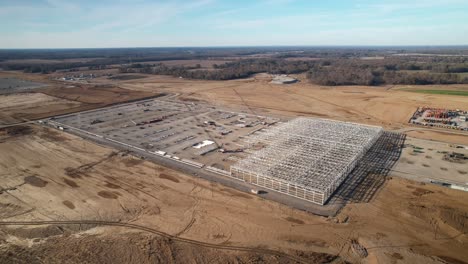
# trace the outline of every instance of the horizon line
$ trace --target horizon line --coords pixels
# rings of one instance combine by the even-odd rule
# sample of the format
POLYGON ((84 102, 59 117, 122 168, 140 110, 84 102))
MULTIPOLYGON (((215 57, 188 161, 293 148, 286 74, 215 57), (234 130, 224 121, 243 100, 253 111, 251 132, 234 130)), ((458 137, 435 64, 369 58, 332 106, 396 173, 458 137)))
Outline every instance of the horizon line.
POLYGON ((207 46, 133 46, 111 47, 64 47, 56 48, 52 47, 48 48, 0 48, 1 51, 10 50, 66 50, 89 49, 150 49, 165 48, 169 49, 174 48, 174 49, 179 48, 331 48, 398 48, 450 48, 455 47, 464 48, 468 48, 468 44, 435 45, 433 44, 409 44, 407 45, 235 45, 207 46))

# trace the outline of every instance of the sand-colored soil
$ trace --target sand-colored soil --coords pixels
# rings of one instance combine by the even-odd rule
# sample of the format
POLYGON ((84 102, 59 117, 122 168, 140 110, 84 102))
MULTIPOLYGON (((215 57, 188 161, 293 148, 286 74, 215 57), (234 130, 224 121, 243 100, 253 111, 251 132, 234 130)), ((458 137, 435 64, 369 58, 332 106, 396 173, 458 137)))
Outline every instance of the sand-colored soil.
MULTIPOLYGON (((383 126, 388 129, 396 129, 409 126, 408 121, 418 106, 428 106, 455 109, 466 109, 468 105, 468 97, 459 96, 421 94, 398 90, 407 86, 377 87, 353 86, 329 87, 319 86, 308 83, 303 76, 296 76, 303 81, 290 85, 277 85, 269 84, 269 77, 264 73, 248 79, 228 81, 201 81, 187 80, 164 76, 154 76, 144 79, 118 84, 120 87, 129 89, 156 92, 170 92, 180 94, 180 98, 191 98, 242 109, 250 112, 271 113, 293 116, 303 115, 358 122, 383 126)), ((468 89, 468 85, 457 85, 453 89, 468 89)), ((424 86, 425 89, 435 89, 439 86, 424 86)), ((450 86, 440 86, 445 88, 450 86)))
MULTIPOLYGON (((92 105, 87 108, 94 108, 109 104, 154 95, 158 93, 173 93, 178 94, 180 99, 205 101, 217 105, 221 105, 248 112, 292 116, 312 116, 357 122, 383 126, 388 129, 404 129, 415 128, 407 123, 418 106, 425 106, 466 109, 468 105, 468 97, 459 96, 423 94, 405 91, 404 89, 445 89, 468 90, 468 85, 395 86, 377 87, 353 86, 327 87, 310 84, 303 75, 294 76, 302 81, 291 85, 274 85, 269 83, 271 76, 267 74, 258 74, 251 78, 231 81, 210 81, 181 79, 168 76, 142 75, 147 78, 130 80, 110 80, 105 76, 90 80, 90 84, 77 84, 60 82, 52 79, 60 77, 59 73, 48 75, 0 72, 0 77, 13 77, 48 83, 52 86, 38 91, 51 96, 92 105)), ((465 144, 467 140, 466 133, 454 131, 446 133, 428 128, 416 127, 418 132, 408 130, 407 134, 419 138, 465 144)))
MULTIPOLYGON (((181 243, 145 233, 121 233, 122 230, 111 230, 107 229, 89 232, 82 232, 75 236, 66 235, 71 232, 65 228, 53 226, 47 228, 37 228, 33 231, 15 231, 26 237, 31 237, 30 233, 50 233, 54 231, 60 236, 48 237, 46 243, 34 242, 11 246, 7 248, 0 246, 0 263, 68 263, 72 264, 93 263, 125 264, 134 263, 142 264, 189 263, 278 263, 295 263, 283 257, 278 257, 264 254, 234 251, 218 250, 181 243)), ((334 259, 321 253, 310 257, 314 263, 326 263, 334 259)))
POLYGON ((456 132, 439 130, 431 129, 412 128, 404 132, 410 137, 429 140, 461 144, 468 146, 468 133, 464 132, 456 132))
POLYGON ((431 180, 464 185, 468 182, 468 160, 458 159, 460 160, 447 160, 443 157, 448 153, 456 152, 468 156, 468 149, 461 148, 457 148, 458 144, 451 144, 434 141, 423 140, 414 138, 407 138, 405 142, 407 146, 403 149, 401 157, 396 165, 393 169, 394 173, 401 177, 403 177, 420 181, 430 182, 431 180))
POLYGON ((79 102, 62 99, 38 93, 19 93, 21 94, 4 95, 0 95, 0 125, 21 121, 23 120, 40 116, 46 116, 58 110, 68 109, 71 110, 79 107, 83 104, 79 102))
POLYGON ((47 79, 44 75, 24 74, 17 73, 13 74, 7 74, 3 72, 0 76, 6 76, 36 81, 40 81, 49 85, 49 87, 39 88, 30 93, 16 93, 5 95, 0 95, 0 125, 9 124, 24 121, 37 119, 57 115, 103 107, 111 104, 146 98, 156 96, 158 92, 149 92, 124 89, 111 85, 93 85, 70 83, 69 84, 47 79))
MULTIPOLYGON (((339 255, 341 259, 354 263, 364 261, 370 263, 395 263, 399 261, 410 263, 443 263, 441 259, 466 260, 468 200, 468 193, 431 185, 424 185, 398 178, 389 179, 372 202, 347 205, 336 218, 329 219, 308 214, 258 197, 190 176, 99 146, 65 133, 39 127, 0 131, 0 210, 1 221, 42 220, 70 220, 89 219, 129 221, 159 230, 175 236, 217 244, 269 248, 297 255, 300 250, 304 256, 312 252, 318 252, 339 255), (363 246, 368 255, 363 254, 363 246)), ((42 238, 26 240, 11 230, 2 230, 8 234, 7 242, 0 240, 0 250, 13 250, 14 245, 29 243, 38 246, 26 252, 36 255, 35 251, 64 236, 59 234, 51 240, 42 238)), ((88 238, 82 234, 79 241, 67 241, 72 245, 79 242, 85 249, 88 238)), ((105 239, 113 239, 110 234, 117 236, 123 231, 119 229, 104 233, 105 239)), ((142 254, 154 254, 159 247, 155 246, 153 251, 144 249, 142 254)), ((219 253, 206 251, 207 257, 219 253)), ((93 232, 101 232, 102 228, 95 228, 93 232)), ((102 249, 101 254, 110 254, 102 249)))
POLYGON ((104 106, 110 104, 128 101, 157 95, 157 92, 133 91, 112 86, 112 85, 97 86, 89 85, 76 85, 72 84, 66 87, 60 86, 40 90, 40 92, 56 97, 88 104, 96 104, 99 106, 104 106))

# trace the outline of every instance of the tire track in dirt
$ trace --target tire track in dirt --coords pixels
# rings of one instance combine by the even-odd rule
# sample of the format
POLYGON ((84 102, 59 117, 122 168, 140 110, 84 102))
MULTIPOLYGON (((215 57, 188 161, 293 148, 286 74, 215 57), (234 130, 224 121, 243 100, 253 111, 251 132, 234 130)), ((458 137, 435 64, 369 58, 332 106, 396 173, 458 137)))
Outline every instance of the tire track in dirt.
POLYGON ((197 211, 196 209, 198 206, 200 202, 200 199, 193 195, 195 195, 199 193, 203 190, 197 183, 192 189, 189 194, 193 199, 194 200, 194 204, 192 207, 192 212, 191 219, 187 225, 180 231, 174 235, 174 236, 178 237, 189 230, 195 222, 196 220, 196 215, 197 211))
POLYGON ((235 246, 231 246, 218 244, 214 244, 190 239, 177 237, 161 231, 140 225, 127 223, 106 221, 88 220, 81 220, 79 221, 12 221, 10 222, 0 221, 0 226, 12 226, 16 225, 20 226, 49 225, 85 225, 108 226, 116 226, 140 230, 155 234, 165 238, 171 239, 175 241, 208 248, 222 250, 226 250, 246 252, 261 254, 272 255, 286 258, 299 263, 310 263, 303 259, 280 251, 269 249, 235 246))

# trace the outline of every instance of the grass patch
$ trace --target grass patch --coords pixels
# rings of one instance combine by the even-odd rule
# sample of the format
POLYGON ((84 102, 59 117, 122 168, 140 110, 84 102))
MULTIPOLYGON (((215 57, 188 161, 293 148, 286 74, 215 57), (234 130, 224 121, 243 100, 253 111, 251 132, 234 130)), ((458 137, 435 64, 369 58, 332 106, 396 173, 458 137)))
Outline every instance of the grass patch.
POLYGON ((428 94, 450 95, 461 96, 468 96, 468 91, 456 90, 429 90, 411 89, 403 89, 401 90, 412 92, 428 94))

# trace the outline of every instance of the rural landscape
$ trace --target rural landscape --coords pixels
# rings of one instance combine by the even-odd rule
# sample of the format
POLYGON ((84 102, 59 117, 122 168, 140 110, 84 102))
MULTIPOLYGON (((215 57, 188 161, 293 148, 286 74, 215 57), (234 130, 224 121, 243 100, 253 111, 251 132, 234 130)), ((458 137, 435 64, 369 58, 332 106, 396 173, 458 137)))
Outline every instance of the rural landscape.
MULTIPOLYGON (((344 49, 297 48, 191 49, 189 57, 180 49, 112 49, 105 52, 138 57, 131 63, 121 58, 92 58, 103 51, 38 51, 25 54, 13 52, 2 54, 0 155, 1 177, 1 208, 0 257, 3 263, 55 263, 73 259, 73 263, 214 263, 465 263, 468 225, 468 140, 467 121, 468 96, 466 49, 413 50, 361 49, 352 50, 344 49), (357 161, 329 193, 299 189, 299 184, 284 191, 281 182, 297 174, 318 155, 322 165, 345 166, 354 155, 351 138, 345 133, 362 133, 351 137, 359 144, 369 136, 375 137, 357 161), (258 166, 276 166, 272 173, 281 179, 277 186, 241 175, 258 172, 258 166), (352 67, 364 82, 351 82, 352 77, 328 75, 342 67, 352 67), (375 83, 363 80, 376 77, 374 70, 381 76, 406 76, 401 79, 375 83), (338 149, 322 154, 311 154, 319 146, 338 149), (285 157, 274 152, 286 152, 290 166, 279 168, 285 157), (274 164, 259 163, 259 154, 274 160, 274 164), (283 130, 287 130, 288 141, 277 143, 283 130), (324 145, 335 135, 347 140, 324 145), (333 83, 321 78, 344 79, 333 83), (291 140, 301 140, 297 148, 291 140)), ((324 167, 316 177, 322 186, 326 177, 334 180, 336 169, 324 167)))
POLYGON ((321 1, 299 0, 140 0, 136 1, 0 0, 0 264, 206 264, 362 264, 468 264, 468 23, 468 2, 463 0, 377 0, 339 0, 321 1))

